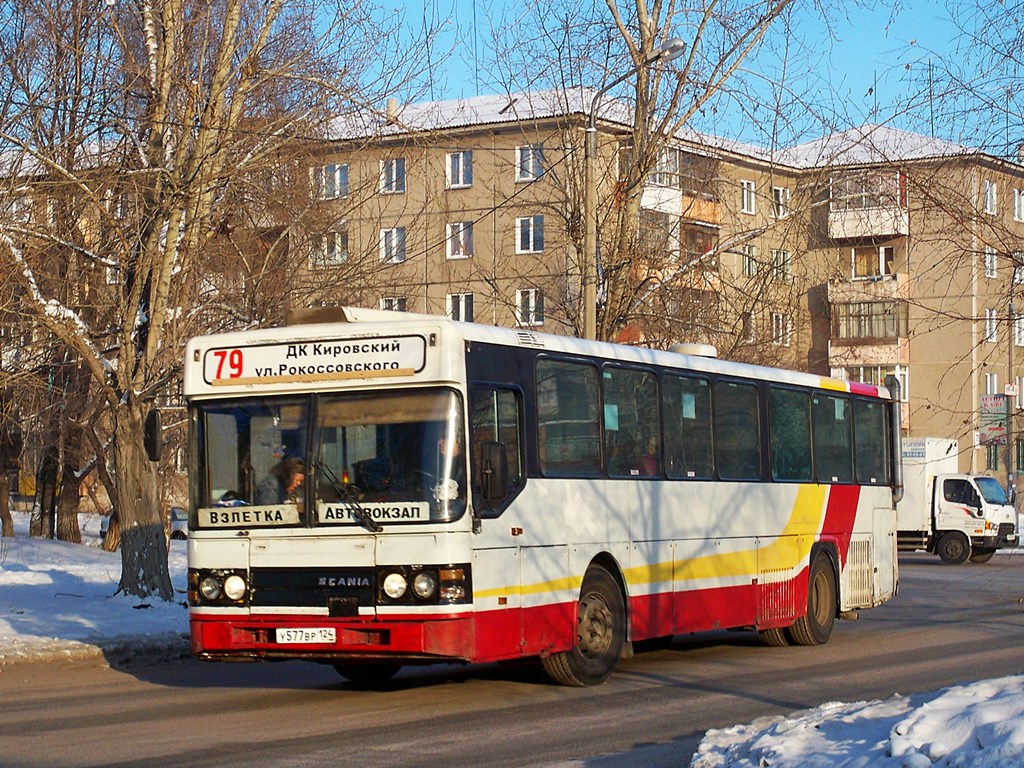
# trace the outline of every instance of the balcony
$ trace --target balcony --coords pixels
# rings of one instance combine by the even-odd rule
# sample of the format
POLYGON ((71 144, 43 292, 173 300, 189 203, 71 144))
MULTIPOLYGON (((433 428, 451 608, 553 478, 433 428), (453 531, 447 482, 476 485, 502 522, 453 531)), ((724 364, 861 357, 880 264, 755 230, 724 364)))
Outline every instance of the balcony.
POLYGON ((897 236, 905 236, 909 234, 909 214, 907 209, 897 205, 883 207, 837 210, 830 210, 828 216, 828 236, 835 240, 854 240, 872 238, 889 238, 897 236))
POLYGON ((711 197, 689 194, 675 188, 665 186, 647 185, 643 191, 641 201, 642 208, 678 217, 684 222, 717 228, 722 225, 722 206, 720 201, 711 197))
POLYGON ((907 273, 895 273, 845 280, 830 281, 827 287, 827 299, 832 306, 856 302, 905 301, 910 299, 910 281, 907 273))
POLYGON ((827 290, 828 299, 832 309, 829 349, 829 363, 832 368, 847 368, 865 366, 905 365, 909 363, 908 322, 910 283, 906 274, 898 273, 874 278, 838 281, 829 284, 827 290))

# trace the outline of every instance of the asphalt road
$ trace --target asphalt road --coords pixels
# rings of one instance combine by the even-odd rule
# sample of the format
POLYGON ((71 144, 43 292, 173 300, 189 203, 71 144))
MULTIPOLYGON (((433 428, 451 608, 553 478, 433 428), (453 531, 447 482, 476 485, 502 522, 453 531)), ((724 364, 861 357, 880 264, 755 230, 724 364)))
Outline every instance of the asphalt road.
POLYGON ((677 637, 667 650, 636 654, 607 684, 586 690, 553 686, 535 666, 522 664, 405 669, 386 690, 360 690, 339 678, 331 668, 302 663, 212 664, 186 659, 150 663, 121 659, 0 666, 0 766, 281 766, 585 766, 589 768, 687 766, 705 730, 836 701, 871 700, 1024 671, 1024 556, 997 556, 988 564, 950 567, 927 555, 901 558, 901 592, 893 602, 862 614, 859 621, 838 623, 831 643, 819 648, 767 648, 750 631, 677 637))

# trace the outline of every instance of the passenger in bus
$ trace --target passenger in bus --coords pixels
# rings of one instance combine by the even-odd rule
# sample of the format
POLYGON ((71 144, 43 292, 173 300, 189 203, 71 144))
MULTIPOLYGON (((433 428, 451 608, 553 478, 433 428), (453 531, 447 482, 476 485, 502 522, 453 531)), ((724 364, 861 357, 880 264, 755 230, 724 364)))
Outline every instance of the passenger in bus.
POLYGON ((272 467, 267 476, 256 486, 255 503, 261 505, 281 504, 298 500, 301 487, 305 478, 305 469, 301 460, 294 457, 286 457, 272 467))
POLYGON ((659 472, 659 455, 658 437, 653 434, 648 436, 644 455, 640 457, 638 462, 639 466, 639 472, 641 476, 656 476, 659 472))

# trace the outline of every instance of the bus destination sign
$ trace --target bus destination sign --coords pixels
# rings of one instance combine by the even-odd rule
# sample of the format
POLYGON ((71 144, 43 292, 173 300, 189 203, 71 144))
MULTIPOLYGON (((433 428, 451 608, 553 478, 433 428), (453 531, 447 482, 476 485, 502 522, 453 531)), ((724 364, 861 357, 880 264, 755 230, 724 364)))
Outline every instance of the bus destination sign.
POLYGON ((204 351, 203 380, 212 387, 276 382, 307 382, 346 379, 410 376, 423 370, 426 358, 426 341, 421 335, 368 338, 356 338, 317 340, 210 349, 204 351))

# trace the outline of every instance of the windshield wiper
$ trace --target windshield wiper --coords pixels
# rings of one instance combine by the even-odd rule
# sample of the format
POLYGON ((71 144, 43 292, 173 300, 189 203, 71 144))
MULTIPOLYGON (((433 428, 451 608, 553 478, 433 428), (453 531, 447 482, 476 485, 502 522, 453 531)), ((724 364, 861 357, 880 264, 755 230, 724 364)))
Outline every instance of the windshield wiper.
POLYGON ((374 519, 369 511, 360 505, 355 496, 355 491, 354 487, 342 483, 328 466, 318 459, 315 463, 316 467, 321 470, 328 481, 339 496, 339 502, 348 509, 350 513, 363 527, 372 532, 379 533, 384 530, 383 526, 374 519))

